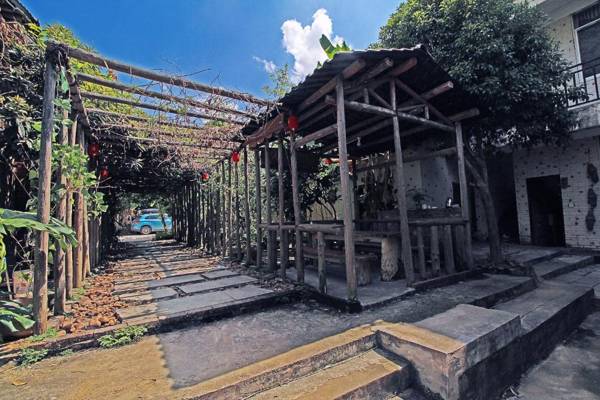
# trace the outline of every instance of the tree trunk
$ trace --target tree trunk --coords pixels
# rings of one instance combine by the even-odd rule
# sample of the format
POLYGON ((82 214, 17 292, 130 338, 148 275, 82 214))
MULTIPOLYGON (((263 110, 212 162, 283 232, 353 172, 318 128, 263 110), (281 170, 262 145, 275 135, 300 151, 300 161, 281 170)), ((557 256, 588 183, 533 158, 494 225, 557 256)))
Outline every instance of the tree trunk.
POLYGON ((489 187, 489 182, 485 160, 481 157, 471 156, 479 168, 475 167, 474 162, 468 159, 466 164, 476 184, 477 189, 483 204, 484 212, 485 212, 488 232, 488 239, 490 250, 490 261, 495 264, 503 262, 500 233, 499 234, 498 222, 492 196, 489 187))

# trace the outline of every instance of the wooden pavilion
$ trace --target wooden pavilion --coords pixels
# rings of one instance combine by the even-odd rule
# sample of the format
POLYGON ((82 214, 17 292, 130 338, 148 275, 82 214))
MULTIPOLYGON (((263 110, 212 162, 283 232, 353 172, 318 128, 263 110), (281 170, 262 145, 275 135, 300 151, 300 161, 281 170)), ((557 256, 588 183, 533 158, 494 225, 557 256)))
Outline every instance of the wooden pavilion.
POLYGON ((253 149, 257 160, 256 176, 260 178, 259 164, 265 165, 268 185, 271 181, 272 158, 277 157, 278 195, 278 219, 274 219, 272 210, 267 205, 266 220, 261 219, 261 191, 265 191, 269 206, 271 188, 256 188, 257 229, 257 265, 261 267, 263 231, 267 236, 267 270, 276 269, 276 247, 279 242, 279 267, 283 276, 289 265, 289 240, 291 233, 295 238, 295 265, 297 282, 305 282, 305 263, 309 260, 316 260, 318 275, 318 291, 327 293, 327 270, 330 264, 338 263, 344 266, 348 301, 357 301, 357 286, 370 284, 372 270, 379 271, 383 281, 401 275, 409 287, 421 281, 453 275, 473 268, 468 187, 465 169, 464 147, 461 121, 479 114, 462 91, 456 88, 448 74, 437 65, 422 46, 410 49, 371 50, 339 53, 281 99, 279 108, 270 112, 263 122, 252 121, 244 127, 245 144, 253 149), (339 221, 306 221, 300 208, 299 157, 300 153, 322 159, 338 156, 339 162, 341 196, 343 220, 339 221), (437 157, 456 160, 461 201, 451 200, 449 206, 426 210, 408 210, 404 164, 437 157), (377 168, 391 168, 395 192, 395 210, 379 218, 361 219, 357 190, 358 175, 377 168), (287 156, 291 175, 294 217, 292 221, 284 220, 283 199, 289 191, 283 187, 283 173, 288 167, 287 156), (438 145, 433 151, 420 145, 426 137, 438 145), (371 162, 378 155, 384 155, 385 162, 371 162), (412 146, 415 150, 409 157, 406 153, 412 146), (309 144, 310 150, 303 150, 309 144))

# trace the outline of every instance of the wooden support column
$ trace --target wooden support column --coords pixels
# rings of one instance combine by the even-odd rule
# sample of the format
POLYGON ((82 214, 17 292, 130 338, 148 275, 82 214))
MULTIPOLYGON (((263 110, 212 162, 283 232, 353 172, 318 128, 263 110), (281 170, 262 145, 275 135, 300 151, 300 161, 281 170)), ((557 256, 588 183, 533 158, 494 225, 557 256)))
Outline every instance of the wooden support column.
POLYGON ((470 218, 470 208, 469 201, 468 184, 466 175, 462 125, 460 121, 455 124, 456 134, 456 141, 458 164, 458 170, 461 199, 461 215, 466 221, 464 232, 464 255, 468 270, 469 269, 474 269, 474 264, 472 250, 472 238, 470 218))
MULTIPOLYGON (((48 224, 50 217, 52 158, 52 141, 54 122, 54 102, 56 90, 57 72, 57 65, 53 59, 54 55, 47 51, 44 75, 44 92, 42 114, 42 125, 39 164, 38 202, 37 217, 40 222, 48 224)), ((48 232, 37 232, 34 254, 33 316, 35 321, 34 330, 35 335, 46 332, 48 312, 47 304, 48 300, 47 276, 48 272, 48 248, 49 236, 48 232)))
POLYGON ((435 226, 431 226, 431 253, 432 275, 435 277, 439 276, 440 272, 440 258, 439 243, 439 239, 438 226, 433 225, 435 226))
MULTIPOLYGON (((54 315, 60 315, 64 313, 66 298, 66 279, 65 275, 66 263, 66 251, 62 249, 57 240, 55 243, 55 250, 53 266, 54 288, 55 297, 54 298, 54 307, 53 309, 54 315)), ((56 219, 66 223, 67 201, 67 194, 65 193, 59 200, 55 212, 56 219)), ((58 133, 58 144, 63 145, 68 145, 69 128, 64 123, 58 133)), ((63 173, 63 165, 61 161, 58 166, 56 174, 56 183, 62 187, 66 187, 67 183, 66 177, 63 173)), ((63 120, 68 120, 68 113, 65 109, 63 112, 63 120)))
POLYGON ((251 231, 250 227, 251 222, 250 213, 249 185, 248 176, 248 158, 247 149, 248 148, 244 147, 243 152, 243 162, 244 184, 244 194, 245 228, 245 254, 245 261, 247 266, 252 265, 251 246, 251 231))
MULTIPOLYGON (((73 255, 76 248, 72 247, 68 247, 66 251, 65 274, 65 294, 67 299, 71 298, 73 287, 73 255)), ((73 191, 69 188, 66 195, 66 217, 65 221, 68 227, 73 228, 73 200, 74 196, 73 191)), ((73 122, 69 131, 68 144, 72 147, 74 147, 76 142, 76 135, 78 123, 78 118, 76 113, 73 117, 73 122)), ((71 188, 71 182, 68 182, 68 187, 71 188)))
POLYGON ((341 189, 343 208, 344 236, 345 255, 347 290, 348 301, 357 301, 357 282, 355 266, 354 231, 352 215, 352 202, 350 189, 348 159, 346 140, 346 125, 343 80, 341 76, 338 76, 336 82, 336 95, 338 142, 341 189))
POLYGON ((354 214, 353 216, 354 220, 358 220, 360 216, 359 209, 358 183, 358 176, 357 171, 356 160, 352 158, 352 178, 353 188, 352 192, 353 196, 353 208, 354 214))
POLYGON ((222 237, 222 255, 226 257, 227 249, 227 244, 230 233, 228 230, 227 221, 227 212, 226 214, 227 206, 226 198, 227 194, 226 185, 226 180, 225 163, 223 160, 220 164, 221 174, 221 180, 222 194, 221 198, 222 206, 220 211, 221 213, 221 222, 223 230, 222 237))
MULTIPOLYGON (((89 224, 89 220, 87 202, 82 195, 83 217, 83 270, 84 268, 83 279, 84 279, 91 275, 90 252, 90 243, 89 224)), ((84 141, 84 149, 86 147, 84 141)))
POLYGON ((241 217, 240 213, 239 178, 239 163, 234 163, 235 193, 235 208, 236 230, 236 257, 237 261, 241 261, 242 257, 241 246, 241 226, 240 221, 241 217))
POLYGON ((284 176, 284 143, 283 138, 281 135, 278 140, 277 154, 278 168, 277 180, 278 182, 278 213, 279 233, 280 267, 280 277, 285 278, 289 257, 289 244, 287 238, 287 231, 284 231, 283 226, 285 219, 285 212, 284 205, 285 207, 284 176))
MULTIPOLYGON (((413 265, 411 244, 410 239, 410 231, 408 223, 405 178, 404 178, 402 149, 399 125, 398 116, 392 117, 394 143, 395 161, 396 162, 394 175, 397 197, 401 236, 402 258, 407 285, 413 284, 415 280, 413 265)), ((394 82, 390 81, 389 85, 390 93, 390 99, 393 111, 396 111, 397 107, 396 92, 396 88, 394 82)))
MULTIPOLYGON (((83 195, 80 189, 75 192, 74 199, 74 207, 73 218, 74 230, 76 234, 77 244, 73 251, 73 287, 78 288, 82 287, 85 274, 84 265, 85 265, 84 260, 84 208, 83 206, 84 202, 83 195)), ((82 140, 83 132, 81 124, 78 124, 76 138, 77 144, 83 152, 84 149, 82 140)))
POLYGON ((262 267, 262 228, 259 226, 262 222, 262 203, 261 194, 262 188, 261 184, 260 159, 260 151, 258 147, 254 149, 255 171, 255 195, 256 217, 256 268, 260 270, 262 267))
POLYGON ((228 161, 228 209, 227 213, 228 223, 229 238, 228 245, 228 250, 229 258, 233 260, 233 238, 234 236, 232 228, 233 227, 232 222, 233 217, 232 198, 232 162, 230 158, 228 161))
POLYGON ((325 255, 326 245, 323 231, 319 231, 317 234, 317 253, 318 273, 319 291, 324 294, 328 293, 327 292, 326 275, 326 262, 325 255))
MULTIPOLYGON (((270 158, 270 151, 269 144, 268 141, 265 145, 265 153, 266 197, 266 221, 267 225, 272 225, 271 194, 271 181, 270 158)), ((267 270, 271 272, 276 270, 276 261, 274 237, 274 232, 269 229, 266 230, 267 236, 267 270)))
POLYGON ((298 172, 296 147, 295 142, 295 133, 291 131, 290 138, 290 162, 292 186, 293 206, 294 214, 295 236, 295 263, 297 274, 297 282, 304 283, 304 267, 303 248, 302 233, 299 229, 299 226, 302 222, 299 194, 298 172))

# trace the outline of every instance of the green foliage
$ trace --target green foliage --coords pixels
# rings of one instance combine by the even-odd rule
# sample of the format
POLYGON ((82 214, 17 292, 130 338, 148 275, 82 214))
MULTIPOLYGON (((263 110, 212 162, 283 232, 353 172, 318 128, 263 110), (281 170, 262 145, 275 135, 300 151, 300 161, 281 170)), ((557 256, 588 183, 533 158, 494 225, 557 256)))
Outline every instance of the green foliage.
POLYGON ((56 337, 58 334, 58 330, 55 328, 51 327, 47 329, 45 333, 37 335, 34 335, 28 338, 28 341, 33 342, 40 342, 47 339, 56 337))
POLYGON ((132 343, 138 340, 147 333, 147 328, 142 326, 131 326, 123 328, 117 330, 111 334, 105 335, 99 338, 98 341, 101 347, 108 348, 116 347, 132 343))
POLYGON ((273 99, 278 99, 284 96, 294 86, 290 78, 289 70, 289 66, 287 63, 280 67, 276 68, 273 72, 269 73, 269 77, 273 85, 267 85, 263 86, 262 90, 267 94, 267 96, 273 99))
POLYGON ((556 44, 549 36, 544 25, 545 19, 541 11, 525 2, 500 0, 409 0, 399 5, 397 10, 380 30, 379 40, 374 47, 400 48, 423 43, 438 62, 460 85, 474 99, 471 103, 477 106, 482 113, 482 117, 468 128, 468 133, 480 149, 493 150, 496 145, 528 146, 538 143, 559 143, 568 138, 568 133, 574 122, 574 115, 568 111, 563 87, 568 78, 566 71, 567 66, 556 44))
MULTIPOLYGON (((0 332, 4 332, 6 334, 14 334, 28 330, 32 328, 34 324, 31 314, 31 307, 25 307, 16 302, 5 300, 0 300, 0 332)), ((0 335, 0 342, 3 340, 2 335, 0 335)))
POLYGON ((64 357, 69 356, 75 353, 74 352, 72 349, 66 349, 58 353, 58 356, 64 357))
POLYGON ((345 41, 340 44, 333 45, 333 44, 326 35, 322 35, 319 41, 320 44, 327 56, 331 60, 338 52, 349 52, 353 50, 347 45, 345 41))
POLYGON ((71 297, 68 299, 74 301, 78 301, 85 293, 85 288, 81 287, 79 288, 73 288, 71 297))
POLYGON ((36 363, 44 359, 48 354, 48 349, 42 349, 38 350, 30 348, 26 348, 20 351, 18 360, 18 364, 22 366, 28 366, 36 363))

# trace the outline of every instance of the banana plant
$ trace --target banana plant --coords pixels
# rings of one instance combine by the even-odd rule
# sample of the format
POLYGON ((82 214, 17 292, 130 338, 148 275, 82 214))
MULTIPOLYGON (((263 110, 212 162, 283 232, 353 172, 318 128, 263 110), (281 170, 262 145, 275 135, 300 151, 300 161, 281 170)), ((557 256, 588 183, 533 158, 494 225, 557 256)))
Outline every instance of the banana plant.
MULTIPOLYGON (((0 283, 2 280, 2 274, 7 270, 6 255, 6 246, 4 241, 4 237, 11 232, 17 229, 24 228, 36 231, 48 232, 51 238, 55 240, 63 249, 77 244, 76 235, 74 231, 63 222, 55 218, 51 218, 48 223, 43 223, 38 220, 36 214, 31 212, 24 212, 0 208, 0 283)), ((31 308, 23 306, 15 302, 7 301, 0 301, 0 342, 2 342, 3 337, 16 334, 31 329, 34 323, 31 314, 31 308)))

